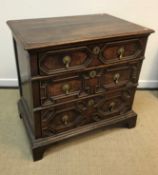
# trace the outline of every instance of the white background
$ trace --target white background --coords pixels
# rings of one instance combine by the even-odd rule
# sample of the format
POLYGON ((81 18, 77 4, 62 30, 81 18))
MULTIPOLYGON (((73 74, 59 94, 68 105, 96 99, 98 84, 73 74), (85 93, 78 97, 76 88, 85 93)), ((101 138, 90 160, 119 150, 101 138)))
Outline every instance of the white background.
MULTIPOLYGON (((158 0, 109 0, 56 0, 58 1, 52 0, 0 0, 0 86, 17 86, 17 78, 15 62, 12 41, 11 33, 6 23, 7 20, 18 19, 46 17, 64 16, 86 14, 103 13, 107 13, 130 21, 153 29, 156 31, 158 30, 158 0)), ((146 58, 143 64, 139 83, 139 87, 158 87, 158 33, 156 32, 150 36, 146 52, 146 58)))

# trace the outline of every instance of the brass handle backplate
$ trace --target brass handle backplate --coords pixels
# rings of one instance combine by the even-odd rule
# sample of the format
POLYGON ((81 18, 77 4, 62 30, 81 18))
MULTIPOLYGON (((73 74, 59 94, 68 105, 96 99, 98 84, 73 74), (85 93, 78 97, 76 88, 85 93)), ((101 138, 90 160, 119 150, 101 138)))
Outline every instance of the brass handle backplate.
POLYGON ((67 125, 68 124, 69 116, 68 115, 64 115, 62 118, 62 123, 63 121, 64 125, 67 125))
POLYGON ((113 111, 115 106, 115 102, 111 102, 109 105, 109 111, 112 112, 113 111))
POLYGON ((69 68, 71 60, 71 57, 69 56, 64 56, 63 59, 63 63, 64 63, 66 68, 69 68))
POLYGON ((120 59, 122 59, 124 55, 125 51, 124 47, 120 47, 122 48, 119 48, 118 52, 119 58, 120 59))
POLYGON ((100 52, 100 47, 97 46, 93 48, 93 54, 98 55, 100 52))
POLYGON ((66 93, 64 94, 68 95, 70 91, 70 85, 68 84, 64 84, 62 87, 62 90, 66 93))
POLYGON ((97 73, 95 72, 97 71, 93 70, 89 72, 89 76, 92 78, 95 78, 97 73))
POLYGON ((117 84, 119 83, 120 74, 118 73, 116 73, 113 78, 113 79, 116 85, 117 84))
POLYGON ((92 99, 91 98, 88 102, 88 107, 90 107, 94 105, 94 100, 92 99))

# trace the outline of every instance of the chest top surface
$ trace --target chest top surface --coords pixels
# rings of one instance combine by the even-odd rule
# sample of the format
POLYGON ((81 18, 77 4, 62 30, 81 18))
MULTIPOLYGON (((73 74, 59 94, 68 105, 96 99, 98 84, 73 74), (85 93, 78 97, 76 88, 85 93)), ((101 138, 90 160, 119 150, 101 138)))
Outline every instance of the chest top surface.
POLYGON ((7 21, 7 23, 11 29, 14 36, 17 39, 21 42, 24 48, 28 50, 48 47, 60 45, 73 43, 85 41, 90 41, 100 39, 105 39, 124 36, 131 36, 147 34, 154 32, 151 29, 144 27, 138 25, 106 14, 98 14, 96 15, 85 15, 77 16, 61 17, 47 18, 35 19, 13 20, 7 21))

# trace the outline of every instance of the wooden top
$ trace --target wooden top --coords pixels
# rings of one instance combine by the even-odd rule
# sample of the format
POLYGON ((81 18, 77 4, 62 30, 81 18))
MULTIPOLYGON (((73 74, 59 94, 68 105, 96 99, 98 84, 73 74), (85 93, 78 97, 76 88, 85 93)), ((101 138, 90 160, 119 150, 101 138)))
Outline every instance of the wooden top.
POLYGON ((14 37, 22 42, 24 48, 28 50, 32 49, 43 48, 47 47, 60 45, 73 43, 85 41, 89 41, 99 39, 106 39, 110 38, 123 36, 148 34, 154 32, 154 31, 145 27, 140 26, 124 20, 105 14, 98 14, 96 15, 84 15, 80 16, 60 17, 49 18, 37 19, 13 20, 7 22, 13 33, 14 37))

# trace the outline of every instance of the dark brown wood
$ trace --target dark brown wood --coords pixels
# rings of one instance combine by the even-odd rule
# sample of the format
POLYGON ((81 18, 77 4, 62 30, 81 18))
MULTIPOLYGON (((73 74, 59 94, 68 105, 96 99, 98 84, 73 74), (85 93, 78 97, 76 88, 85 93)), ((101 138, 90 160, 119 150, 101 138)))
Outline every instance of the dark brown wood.
POLYGON ((128 119, 127 123, 127 127, 130 128, 134 128, 136 126, 137 116, 136 114, 133 118, 128 119))
POLYGON ((62 17, 50 18, 36 19, 16 20, 7 22, 12 30, 15 37, 20 40, 23 44, 25 49, 37 49, 46 47, 50 47, 60 45, 73 43, 92 40, 96 40, 106 38, 113 38, 125 36, 145 35, 153 32, 153 30, 140 26, 118 18, 105 14, 99 14, 97 15, 86 15, 80 16, 62 17))
POLYGON ((19 114, 23 119, 30 141, 34 161, 42 159, 45 149, 50 145, 54 143, 71 137, 83 133, 105 126, 117 124, 122 124, 130 128, 136 127, 137 114, 132 111, 132 107, 135 93, 144 56, 148 35, 154 31, 129 22, 105 14, 103 15, 91 15, 72 17, 23 20, 9 21, 8 23, 12 31, 14 39, 14 46, 18 75, 21 98, 18 103, 19 114))
POLYGON ((43 136, 49 136, 62 132, 91 123, 97 122, 120 114, 124 114, 130 110, 132 105, 133 95, 135 91, 136 90, 132 88, 130 89, 124 88, 126 89, 111 92, 104 95, 105 96, 101 95, 95 97, 89 98, 83 100, 79 99, 78 101, 71 103, 70 104, 67 100, 67 104, 41 111, 42 130, 43 136))
MULTIPOLYGON (((22 91, 21 82, 20 71, 18 59, 17 47, 16 42, 13 37, 13 42, 15 57, 16 65, 17 71, 18 83, 20 96, 22 96, 22 91)), ((21 116, 20 117, 21 119, 21 116)))
POLYGON ((70 138, 77 135, 81 134, 97 129, 101 127, 105 127, 111 125, 122 123, 122 124, 126 124, 127 127, 130 122, 133 123, 136 121, 136 117, 137 117, 136 113, 132 111, 131 110, 126 113, 126 115, 123 114, 117 115, 113 117, 108 118, 105 120, 104 120, 80 127, 66 131, 67 132, 60 133, 49 137, 45 137, 41 139, 35 139, 33 132, 28 121, 29 114, 26 110, 24 106, 23 107, 24 103, 22 101, 22 99, 20 99, 18 103, 19 114, 21 114, 23 118, 25 127, 30 141, 34 161, 36 161, 42 159, 44 152, 46 148, 54 143, 70 138))
POLYGON ((105 69, 101 69, 97 70, 83 72, 78 74, 72 74, 69 78, 66 73, 66 76, 59 76, 41 81, 40 82, 40 92, 41 104, 42 106, 51 105, 65 101, 67 102, 74 99, 78 100, 79 97, 90 96, 88 95, 102 93, 104 94, 107 90, 114 88, 115 89, 122 87, 128 86, 128 84, 135 86, 135 82, 136 84, 138 80, 138 77, 141 66, 141 62, 137 60, 137 63, 125 64, 120 64, 116 66, 111 66, 105 69), (69 85, 69 90, 67 95, 63 89, 64 85, 69 85), (117 75, 119 76, 117 82, 116 84, 116 79, 115 79, 117 75), (94 73, 93 77, 91 77, 92 72, 93 73, 94 73))
POLYGON ((72 72, 73 71, 86 69, 94 67, 104 66, 115 63, 119 62, 119 64, 125 60, 127 61, 130 60, 140 59, 144 54, 144 50, 146 43, 146 38, 142 37, 144 38, 118 41, 114 42, 99 42, 99 43, 95 45, 93 44, 89 44, 82 47, 76 47, 72 48, 62 49, 55 50, 53 49, 49 51, 43 51, 43 52, 39 54, 39 70, 41 75, 49 75, 53 74, 66 73, 70 71, 72 72), (64 65, 64 58, 68 56, 70 59, 69 67, 67 68, 65 63, 64 65), (123 48, 124 52, 121 59, 120 59, 120 58, 118 51, 123 48), (99 49, 98 53, 94 53, 94 51, 97 47, 99 49))
POLYGON ((38 57, 37 53, 33 54, 30 54, 30 60, 31 72, 31 76, 38 76, 39 72, 38 68, 39 70, 38 63, 38 57))
POLYGON ((32 148, 33 160, 35 161, 39 160, 43 158, 44 150, 45 152, 45 147, 40 147, 38 148, 32 148))

